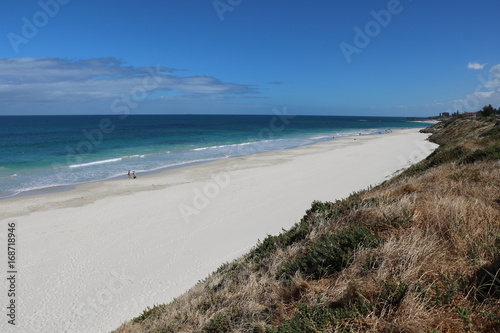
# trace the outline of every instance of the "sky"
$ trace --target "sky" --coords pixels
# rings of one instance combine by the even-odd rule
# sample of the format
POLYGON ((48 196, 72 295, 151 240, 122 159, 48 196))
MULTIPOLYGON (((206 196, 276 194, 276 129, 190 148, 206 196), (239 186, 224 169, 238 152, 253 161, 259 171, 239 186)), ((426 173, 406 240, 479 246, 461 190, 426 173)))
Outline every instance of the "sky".
POLYGON ((150 0, 146 1, 114 0, 25 0, 3 2, 0 11, 0 115, 113 114, 270 114, 279 108, 291 114, 424 117, 446 112, 474 112, 489 104, 500 108, 500 31, 498 27, 500 4, 499 0, 317 0, 313 1, 225 0, 150 0))

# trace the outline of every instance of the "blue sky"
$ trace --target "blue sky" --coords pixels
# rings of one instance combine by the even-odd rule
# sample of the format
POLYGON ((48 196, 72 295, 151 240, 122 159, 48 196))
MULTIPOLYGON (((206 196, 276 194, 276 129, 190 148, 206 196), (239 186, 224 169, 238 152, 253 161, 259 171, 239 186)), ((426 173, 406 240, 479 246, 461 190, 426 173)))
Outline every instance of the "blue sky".
POLYGON ((428 116, 447 111, 475 111, 488 103, 500 107, 500 2, 496 0, 467 1, 389 0, 286 1, 240 0, 156 0, 140 1, 24 0, 2 4, 0 34, 0 114, 113 114, 127 109, 129 113, 166 113, 270 114, 274 107, 286 107, 289 113, 298 114, 417 116, 428 116))

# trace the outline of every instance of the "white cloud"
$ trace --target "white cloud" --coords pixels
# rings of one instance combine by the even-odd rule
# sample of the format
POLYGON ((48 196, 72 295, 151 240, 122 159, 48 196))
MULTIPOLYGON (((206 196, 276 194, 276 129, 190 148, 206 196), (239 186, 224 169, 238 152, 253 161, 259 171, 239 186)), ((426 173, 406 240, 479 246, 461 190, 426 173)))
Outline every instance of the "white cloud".
POLYGON ((479 70, 483 69, 487 64, 488 63, 481 64, 477 62, 469 62, 467 66, 468 69, 479 70))
POLYGON ((149 68, 143 67, 125 66, 120 60, 111 57, 81 60, 70 60, 58 58, 26 58, 0 59, 0 103, 13 102, 34 103, 41 102, 72 102, 114 99, 127 94, 152 94, 156 92, 174 91, 180 95, 197 94, 209 98, 213 95, 227 96, 242 95, 255 92, 254 88, 248 85, 222 82, 216 78, 208 76, 195 76, 183 77, 170 74, 178 70, 159 66, 149 68))
POLYGON ((494 66, 490 69, 490 71, 494 77, 495 76, 496 78, 500 78, 500 64, 498 64, 494 66))
POLYGON ((487 91, 485 92, 476 92, 475 95, 476 96, 479 98, 488 98, 492 96, 495 92, 496 91, 487 91))
MULTIPOLYGON (((435 105, 445 109, 442 110, 445 111, 454 112, 458 110, 462 112, 473 112, 478 111, 485 105, 491 104, 495 107, 500 106, 500 64, 497 64, 489 69, 487 75, 484 73, 478 76, 477 84, 474 91, 465 96, 463 99, 459 99, 442 103, 436 103, 435 105)), ((487 64, 469 63, 468 68, 475 69, 482 69, 487 64)))

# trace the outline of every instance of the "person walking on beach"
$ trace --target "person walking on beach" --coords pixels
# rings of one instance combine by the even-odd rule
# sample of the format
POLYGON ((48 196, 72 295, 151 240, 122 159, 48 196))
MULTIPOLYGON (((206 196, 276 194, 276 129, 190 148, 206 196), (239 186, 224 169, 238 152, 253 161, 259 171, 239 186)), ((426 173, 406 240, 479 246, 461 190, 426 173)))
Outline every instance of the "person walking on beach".
POLYGON ((128 178, 131 178, 131 172, 132 171, 128 170, 128 178))
POLYGON ((136 175, 134 170, 132 173, 133 180, 134 179, 136 179, 136 175))

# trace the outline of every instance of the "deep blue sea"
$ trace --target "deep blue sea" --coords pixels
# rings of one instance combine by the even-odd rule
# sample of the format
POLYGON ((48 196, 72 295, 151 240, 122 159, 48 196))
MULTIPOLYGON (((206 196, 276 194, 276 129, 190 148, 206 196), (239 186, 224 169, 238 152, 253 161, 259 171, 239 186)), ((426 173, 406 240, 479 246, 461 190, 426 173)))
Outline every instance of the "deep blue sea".
POLYGON ((125 176, 128 170, 135 170, 137 174, 193 163, 263 152, 290 148, 330 140, 334 137, 357 135, 380 135, 391 129, 425 127, 429 124, 408 121, 403 118, 323 116, 288 116, 274 115, 184 115, 76 116, 0 116, 0 197, 8 197, 27 191, 65 185, 71 185, 125 176))

